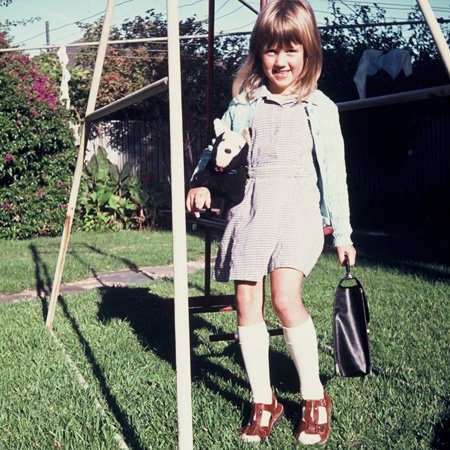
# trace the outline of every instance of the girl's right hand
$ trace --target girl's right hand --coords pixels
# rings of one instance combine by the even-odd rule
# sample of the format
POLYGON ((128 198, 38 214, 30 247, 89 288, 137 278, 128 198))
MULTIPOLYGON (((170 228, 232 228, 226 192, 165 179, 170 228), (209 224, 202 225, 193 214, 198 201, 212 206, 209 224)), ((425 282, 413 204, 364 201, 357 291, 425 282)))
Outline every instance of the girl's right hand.
POLYGON ((344 264, 345 258, 348 257, 350 266, 354 266, 355 265, 356 255, 356 251, 355 247, 351 244, 343 246, 336 247, 339 263, 342 267, 344 264))
POLYGON ((211 208, 211 194, 208 188, 204 187, 200 187, 196 188, 193 188, 188 191, 186 202, 186 208, 189 213, 193 213, 196 218, 200 218, 200 210, 206 208, 208 209, 211 208))

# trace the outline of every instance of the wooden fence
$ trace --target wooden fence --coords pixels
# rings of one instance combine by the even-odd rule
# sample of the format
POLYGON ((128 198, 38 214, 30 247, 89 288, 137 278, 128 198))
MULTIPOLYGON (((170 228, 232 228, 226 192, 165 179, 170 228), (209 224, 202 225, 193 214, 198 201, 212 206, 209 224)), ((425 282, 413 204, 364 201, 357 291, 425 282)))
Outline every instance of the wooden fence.
POLYGON ((382 220, 396 218, 412 218, 439 217, 443 208, 450 203, 450 102, 448 98, 430 100, 341 113, 342 127, 346 144, 346 154, 350 200, 354 217, 363 221, 382 220))
MULTIPOLYGON (((356 218, 373 218, 380 214, 386 216, 407 213, 429 214, 428 210, 438 208, 441 201, 450 200, 450 101, 446 97, 361 110, 341 112, 341 123, 345 141, 349 190, 352 210, 356 218)), ((125 162, 130 161, 140 175, 152 177, 159 181, 170 183, 169 140, 168 122, 158 119, 150 122, 141 120, 115 121, 100 124, 100 135, 96 145, 103 145, 108 151, 111 161, 122 167, 125 162)), ((208 144, 204 127, 185 128, 185 175, 188 180, 203 148, 208 144)))
MULTIPOLYGON (((132 164, 136 173, 143 177, 149 177, 163 183, 170 183, 170 155, 169 126, 167 122, 162 119, 156 119, 151 121, 139 120, 116 120, 98 123, 95 128, 95 137, 89 141, 86 159, 89 159, 92 153, 100 146, 104 147, 107 151, 109 160, 121 169, 127 161, 132 164)), ((185 129, 185 178, 189 179, 203 148, 207 145, 206 132, 203 128, 185 129)))

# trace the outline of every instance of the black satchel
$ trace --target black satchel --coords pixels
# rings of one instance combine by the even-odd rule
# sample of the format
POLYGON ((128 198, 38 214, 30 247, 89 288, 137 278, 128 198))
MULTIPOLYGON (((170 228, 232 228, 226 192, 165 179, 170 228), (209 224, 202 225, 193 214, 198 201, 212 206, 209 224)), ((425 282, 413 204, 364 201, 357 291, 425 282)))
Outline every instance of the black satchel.
POLYGON ((368 304, 364 290, 360 282, 351 274, 348 258, 345 259, 346 276, 341 279, 335 292, 333 318, 333 349, 336 374, 345 377, 356 377, 371 374, 372 370, 370 355, 370 350, 368 333, 369 313, 368 304))

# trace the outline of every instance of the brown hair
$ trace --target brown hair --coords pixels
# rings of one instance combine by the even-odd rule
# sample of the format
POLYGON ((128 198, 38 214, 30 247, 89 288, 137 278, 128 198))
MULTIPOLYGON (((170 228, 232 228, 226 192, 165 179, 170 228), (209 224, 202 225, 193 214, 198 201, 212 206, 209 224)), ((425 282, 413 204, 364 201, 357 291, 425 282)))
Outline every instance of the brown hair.
POLYGON ((262 54, 267 48, 274 47, 289 46, 293 44, 302 44, 304 53, 304 66, 298 81, 294 87, 300 98, 304 98, 316 89, 318 79, 322 69, 322 50, 319 32, 313 10, 306 0, 273 0, 260 13, 254 26, 250 39, 249 54, 237 74, 233 84, 233 97, 244 92, 248 98, 252 97, 256 88, 264 84, 266 77, 263 70, 261 58, 262 54))

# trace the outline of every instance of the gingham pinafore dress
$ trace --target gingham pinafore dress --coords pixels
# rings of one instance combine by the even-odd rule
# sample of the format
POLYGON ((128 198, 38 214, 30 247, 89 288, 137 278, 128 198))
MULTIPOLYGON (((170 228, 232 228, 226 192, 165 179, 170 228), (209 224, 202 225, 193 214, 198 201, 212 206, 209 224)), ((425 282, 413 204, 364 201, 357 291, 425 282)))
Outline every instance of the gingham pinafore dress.
POLYGON ((227 223, 215 263, 215 280, 220 281, 236 280, 259 281, 267 274, 277 268, 284 267, 292 268, 301 271, 306 277, 315 265, 322 251, 324 242, 319 192, 313 154, 313 142, 305 107, 306 103, 298 100, 293 96, 273 96, 267 90, 258 101, 254 115, 252 126, 252 139, 248 159, 249 167, 244 199, 241 203, 230 209, 227 223))

